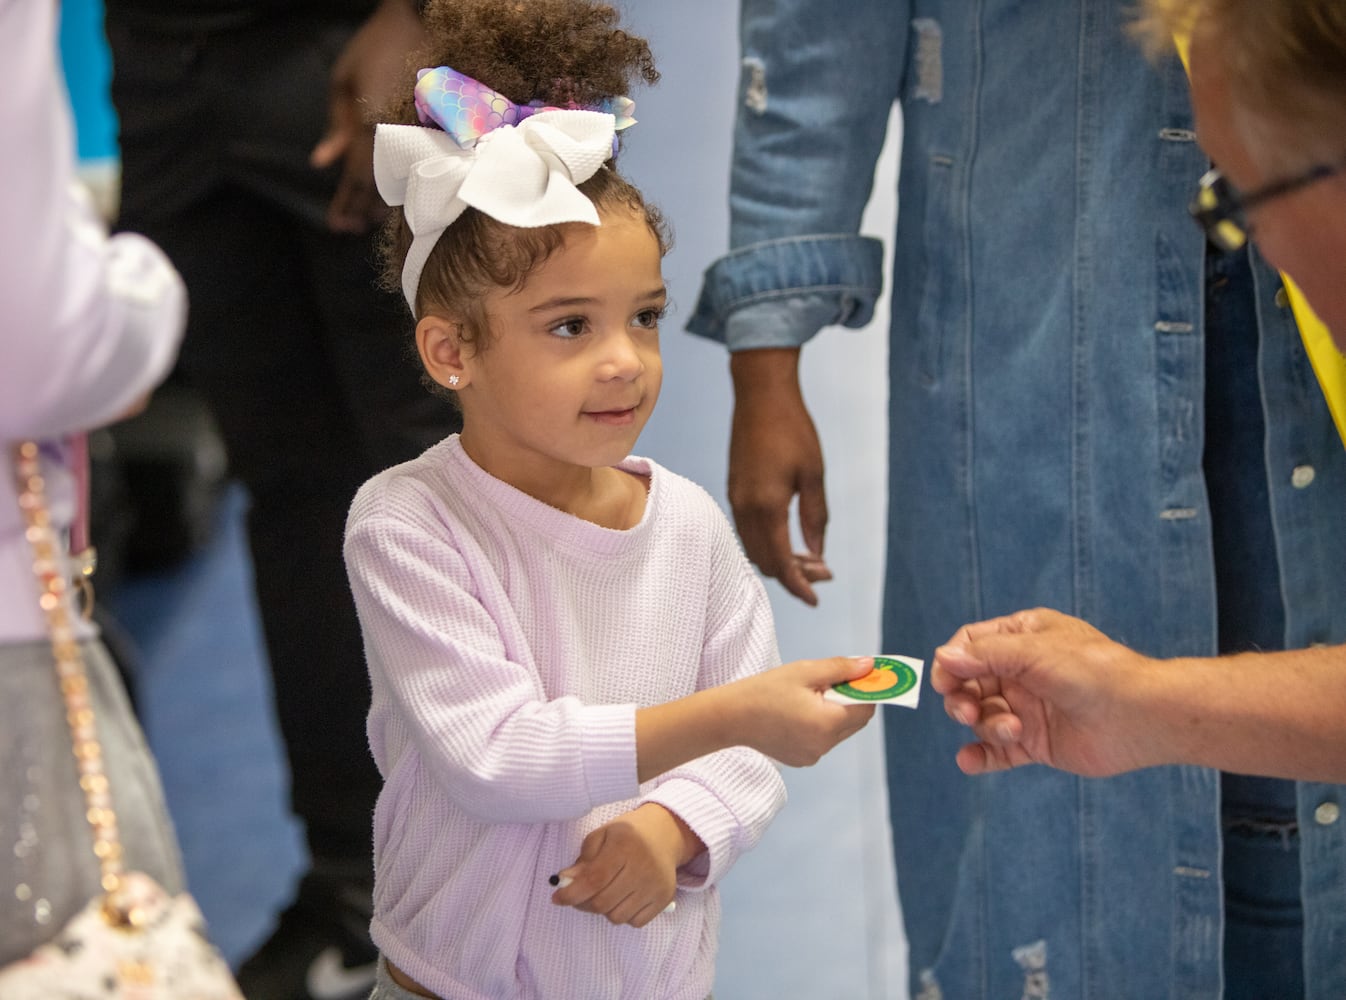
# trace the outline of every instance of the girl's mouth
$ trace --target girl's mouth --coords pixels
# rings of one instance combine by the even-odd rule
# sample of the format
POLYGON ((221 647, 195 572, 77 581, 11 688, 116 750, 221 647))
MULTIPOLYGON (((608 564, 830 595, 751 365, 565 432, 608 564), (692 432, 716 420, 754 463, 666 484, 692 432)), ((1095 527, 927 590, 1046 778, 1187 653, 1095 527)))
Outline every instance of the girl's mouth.
POLYGON ((586 416, 598 423, 607 426, 627 426, 633 423, 637 412, 635 407, 630 408, 600 411, 587 411, 586 416))

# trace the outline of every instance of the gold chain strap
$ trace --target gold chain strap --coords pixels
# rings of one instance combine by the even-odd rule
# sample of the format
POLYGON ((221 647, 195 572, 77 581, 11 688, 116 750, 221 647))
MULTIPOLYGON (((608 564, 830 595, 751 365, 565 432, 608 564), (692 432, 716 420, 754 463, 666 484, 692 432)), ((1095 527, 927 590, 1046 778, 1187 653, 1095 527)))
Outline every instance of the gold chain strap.
POLYGON ((100 865, 101 885, 105 893, 103 914, 115 926, 135 927, 144 923, 144 914, 122 896, 123 852, 90 697, 87 675, 68 610, 67 598, 73 586, 64 573, 68 564, 50 518, 38 445, 32 441, 19 444, 14 452, 19 503, 26 525, 26 537, 33 554, 33 570, 40 587, 39 604, 46 618, 60 688, 64 703, 81 785, 86 804, 86 817, 93 834, 93 849, 100 865))

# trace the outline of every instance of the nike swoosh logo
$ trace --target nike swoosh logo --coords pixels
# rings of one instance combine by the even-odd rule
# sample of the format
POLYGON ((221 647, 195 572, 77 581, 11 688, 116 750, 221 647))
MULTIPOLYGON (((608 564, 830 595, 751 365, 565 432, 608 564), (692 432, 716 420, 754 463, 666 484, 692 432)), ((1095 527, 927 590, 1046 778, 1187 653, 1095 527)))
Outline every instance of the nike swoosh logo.
POLYGON ((307 991, 314 1000, 352 1000, 360 994, 367 994, 375 984, 377 965, 373 963, 349 968, 343 965, 340 950, 334 946, 329 946, 317 955, 310 964, 305 980, 307 991))

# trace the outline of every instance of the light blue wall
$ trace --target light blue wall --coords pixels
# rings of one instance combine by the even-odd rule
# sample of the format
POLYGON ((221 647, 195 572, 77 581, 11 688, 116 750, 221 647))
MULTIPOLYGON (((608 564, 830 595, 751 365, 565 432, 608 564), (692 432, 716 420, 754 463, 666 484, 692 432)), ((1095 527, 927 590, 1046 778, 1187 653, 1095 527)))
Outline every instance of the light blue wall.
MULTIPOLYGON (((905 998, 905 947, 892 888, 880 731, 873 724, 812 769, 786 772, 791 801, 761 845, 731 873, 725 887, 725 917, 717 995, 730 998, 789 997, 889 1000, 905 998), (754 896, 736 906, 736 890, 754 896)), ((662 399, 637 449, 704 485, 727 508, 724 493, 732 394, 724 349, 682 331, 695 303, 702 270, 727 249, 729 156, 737 90, 737 4, 723 0, 626 0, 625 9, 635 30, 651 40, 663 79, 655 89, 636 93, 638 126, 625 139, 622 169, 662 208, 674 227, 677 242, 664 267, 674 305, 663 336, 665 379, 662 399)), ((804 349, 805 394, 823 442, 831 519, 825 553, 837 579, 820 587, 820 608, 810 610, 773 583, 769 584, 784 659, 878 651, 886 464, 886 320, 863 331, 827 330, 804 349)), ((895 216, 895 148, 889 142, 864 229, 888 240, 895 216)), ((920 650, 884 650, 923 656, 920 650)))

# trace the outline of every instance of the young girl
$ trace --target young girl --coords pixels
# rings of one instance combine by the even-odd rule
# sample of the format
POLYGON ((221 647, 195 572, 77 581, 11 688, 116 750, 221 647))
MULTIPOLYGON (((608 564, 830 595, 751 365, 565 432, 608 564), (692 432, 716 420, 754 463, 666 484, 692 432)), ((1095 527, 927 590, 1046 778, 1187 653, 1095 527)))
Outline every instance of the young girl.
POLYGON ((383 956, 375 998, 705 998, 712 987, 719 907, 715 886, 742 852, 754 846, 785 798, 774 758, 805 765, 865 724, 873 710, 824 702, 826 686, 867 672, 870 661, 839 658, 779 667, 766 595, 720 510, 704 491, 647 459, 627 457, 655 405, 661 382, 658 330, 667 295, 660 269, 667 242, 660 217, 614 168, 615 135, 630 121, 629 78, 657 79, 647 44, 617 29, 614 10, 580 0, 433 0, 425 14, 431 50, 411 97, 377 133, 375 163, 380 193, 398 207, 388 233, 388 271, 416 315, 416 344, 428 379, 462 407, 463 432, 365 484, 350 513, 345 553, 364 633, 373 689, 368 735, 385 784, 375 815, 376 884, 372 934, 383 956))

